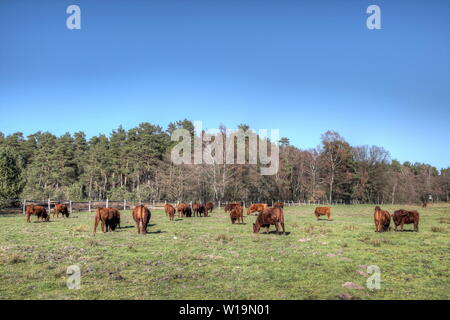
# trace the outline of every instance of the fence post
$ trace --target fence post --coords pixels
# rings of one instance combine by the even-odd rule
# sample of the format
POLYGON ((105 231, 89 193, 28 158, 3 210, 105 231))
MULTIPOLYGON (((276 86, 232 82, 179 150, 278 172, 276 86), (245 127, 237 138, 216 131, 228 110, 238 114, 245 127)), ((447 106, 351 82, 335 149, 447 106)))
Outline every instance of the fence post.
POLYGON ((26 200, 24 200, 23 203, 23 213, 25 216, 26 206, 26 200))
POLYGON ((126 210, 126 200, 124 200, 124 209, 122 210, 126 210))
POLYGON ((91 211, 91 201, 89 199, 88 209, 90 213, 91 211))
POLYGON ((139 201, 139 205, 142 205, 142 201, 140 199, 139 201))
POLYGON ((50 205, 50 199, 48 199, 48 213, 49 215, 51 210, 50 205))
POLYGON ((72 213, 72 202, 73 201, 69 200, 69 212, 72 213))
POLYGON ((153 208, 155 208, 155 200, 153 200, 152 204, 153 202, 153 208))
POLYGON ((218 207, 220 210, 221 206, 221 203, 219 199, 218 203, 218 207))
POLYGON ((109 200, 107 197, 106 202, 106 208, 109 208, 109 200))

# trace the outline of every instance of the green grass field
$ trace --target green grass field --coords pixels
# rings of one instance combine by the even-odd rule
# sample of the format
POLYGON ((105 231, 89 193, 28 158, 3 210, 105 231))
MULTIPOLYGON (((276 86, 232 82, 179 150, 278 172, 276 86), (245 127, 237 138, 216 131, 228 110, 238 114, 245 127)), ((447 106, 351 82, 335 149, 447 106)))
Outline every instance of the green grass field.
MULTIPOLYGON (((424 209, 410 206, 383 206, 392 213, 397 208, 416 209, 421 213, 420 232, 390 232, 379 234, 374 232, 373 205, 333 206, 332 212, 333 221, 316 221, 312 206, 285 208, 286 230, 289 234, 281 236, 273 234, 253 234, 252 227, 255 216, 245 216, 246 225, 231 225, 228 215, 217 209, 208 218, 186 218, 171 223, 161 210, 153 210, 148 235, 137 235, 130 211, 121 212, 122 227, 118 232, 93 235, 93 213, 75 213, 68 219, 52 219, 47 223, 26 223, 23 214, 0 214, 0 299, 269 299, 339 299, 338 295, 347 294, 347 298, 360 299, 450 299, 450 206, 443 204, 424 209), (367 265, 378 265, 381 269, 381 290, 366 289, 367 265), (67 288, 67 266, 78 265, 81 269, 81 289, 72 291, 67 288), (355 289, 342 287, 347 281, 363 287, 355 289)), ((407 225, 404 229, 411 229, 413 225, 407 225)))

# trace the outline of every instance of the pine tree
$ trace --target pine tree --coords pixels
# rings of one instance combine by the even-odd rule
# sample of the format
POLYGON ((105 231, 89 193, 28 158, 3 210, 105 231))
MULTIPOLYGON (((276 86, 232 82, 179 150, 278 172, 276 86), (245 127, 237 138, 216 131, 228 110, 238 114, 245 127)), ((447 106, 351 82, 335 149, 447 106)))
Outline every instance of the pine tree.
POLYGON ((22 190, 23 185, 21 177, 21 171, 20 167, 18 163, 18 156, 14 153, 13 149, 5 146, 0 146, 0 207, 3 206, 10 205, 17 202, 18 199, 22 190))

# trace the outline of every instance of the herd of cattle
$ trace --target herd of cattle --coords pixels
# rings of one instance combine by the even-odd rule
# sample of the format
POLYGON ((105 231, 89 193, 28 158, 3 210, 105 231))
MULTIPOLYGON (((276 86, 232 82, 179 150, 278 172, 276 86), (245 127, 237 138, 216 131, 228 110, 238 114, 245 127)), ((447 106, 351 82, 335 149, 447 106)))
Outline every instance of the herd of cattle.
MULTIPOLYGON (((268 234, 270 225, 274 225, 278 234, 281 230, 285 234, 284 215, 284 203, 280 202, 276 202, 271 208, 266 204, 251 204, 247 210, 247 215, 256 213, 257 217, 253 227, 254 233, 259 233, 261 228, 265 228, 268 234)), ((387 211, 383 210, 376 205, 374 214, 375 232, 391 231, 391 219, 395 223, 395 232, 399 226, 402 232, 405 224, 413 224, 414 231, 418 232, 419 214, 417 211, 409 211, 401 209, 396 211, 392 215, 387 211)), ((170 221, 174 220, 177 212, 179 218, 188 217, 208 217, 214 208, 214 204, 211 202, 204 204, 195 203, 191 205, 183 203, 178 204, 176 208, 170 204, 165 204, 164 208, 166 215, 170 221)), ((94 224, 94 235, 100 222, 102 232, 114 231, 118 226, 120 229, 120 213, 118 209, 114 208, 98 208, 96 212, 94 224)), ((132 209, 132 216, 136 224, 137 232, 143 234, 147 234, 147 227, 151 217, 151 213, 149 209, 143 205, 138 205, 132 209)), ((224 206, 224 211, 230 214, 231 224, 240 223, 244 223, 244 207, 243 203, 229 203, 224 206)), ((29 224, 31 215, 35 215, 38 221, 42 220, 47 222, 51 219, 45 207, 31 204, 26 206, 26 220, 29 224)), ((321 216, 327 216, 327 219, 331 221, 331 207, 316 207, 314 213, 315 217, 319 220, 321 216)), ((64 217, 69 217, 69 211, 67 205, 63 204, 56 204, 54 208, 53 217, 59 217, 59 213, 64 217)))

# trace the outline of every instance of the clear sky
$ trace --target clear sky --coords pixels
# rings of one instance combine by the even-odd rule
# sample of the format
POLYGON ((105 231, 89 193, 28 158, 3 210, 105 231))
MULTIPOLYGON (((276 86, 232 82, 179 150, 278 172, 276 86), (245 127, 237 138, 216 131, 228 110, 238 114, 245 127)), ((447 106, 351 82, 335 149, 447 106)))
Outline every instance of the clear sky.
POLYGON ((146 1, 50 0, 0 0, 0 131, 8 134, 19 131, 27 135, 40 130, 59 134, 83 130, 89 136, 101 133, 109 133, 120 125, 127 129, 145 121, 166 126, 169 122, 183 119, 202 120, 206 128, 217 128, 221 122, 232 129, 242 122, 255 129, 279 127, 281 136, 289 137, 292 144, 301 148, 311 148, 320 143, 320 134, 328 130, 336 130, 353 145, 379 145, 390 151, 392 157, 401 161, 425 162, 441 168, 450 166, 450 1, 424 0, 307 0, 257 0, 150 0, 146 1), (366 28, 366 8, 372 4, 380 5, 382 12, 382 30, 371 31, 366 28), (67 30, 66 25, 66 7, 75 3, 81 7, 81 30, 67 30))

